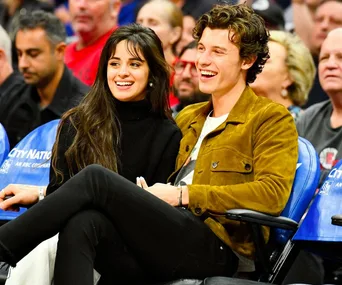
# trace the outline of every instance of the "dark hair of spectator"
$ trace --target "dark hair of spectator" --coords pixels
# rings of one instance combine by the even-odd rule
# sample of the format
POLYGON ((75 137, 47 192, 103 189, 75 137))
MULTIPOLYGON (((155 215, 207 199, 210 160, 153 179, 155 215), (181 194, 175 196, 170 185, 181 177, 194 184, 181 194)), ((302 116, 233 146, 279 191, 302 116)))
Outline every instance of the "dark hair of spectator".
POLYGON ((203 32, 206 27, 213 29, 228 29, 232 31, 229 40, 239 48, 240 57, 243 59, 249 59, 256 56, 256 61, 248 71, 246 81, 248 83, 253 83, 257 76, 262 70, 264 65, 269 57, 269 50, 267 45, 269 37, 269 33, 262 18, 254 12, 251 8, 244 4, 238 5, 217 5, 211 10, 200 17, 195 26, 193 35, 196 40, 200 40, 203 32))
POLYGON ((102 51, 100 59, 98 72, 94 84, 89 92, 82 100, 78 106, 65 113, 62 118, 57 133, 57 137, 53 149, 53 155, 52 166, 57 178, 57 183, 60 179, 63 181, 63 174, 57 167, 57 147, 62 125, 68 119, 77 131, 75 138, 72 144, 65 154, 66 159, 69 167, 70 175, 74 175, 72 166, 76 166, 78 171, 91 164, 99 164, 114 171, 118 169, 118 154, 120 150, 120 125, 115 108, 115 101, 108 85, 107 78, 107 69, 108 61, 115 52, 117 45, 123 41, 127 41, 127 48, 133 57, 141 58, 141 54, 148 64, 149 70, 148 86, 146 86, 146 99, 151 103, 152 109, 156 116, 163 118, 168 118, 172 119, 168 98, 170 92, 169 67, 165 60, 161 42, 158 37, 150 28, 146 28, 136 24, 132 24, 127 26, 123 26, 114 31, 107 41, 102 51))
POLYGON ((179 58, 184 54, 186 50, 190 49, 194 49, 197 48, 197 41, 193 41, 187 44, 187 45, 183 47, 178 56, 179 58))
POLYGON ((54 45, 66 41, 66 32, 64 24, 57 18, 54 14, 40 10, 36 10, 25 14, 21 14, 19 17, 19 23, 17 31, 20 30, 31 30, 39 28, 43 29, 46 33, 47 37, 53 46, 54 45))

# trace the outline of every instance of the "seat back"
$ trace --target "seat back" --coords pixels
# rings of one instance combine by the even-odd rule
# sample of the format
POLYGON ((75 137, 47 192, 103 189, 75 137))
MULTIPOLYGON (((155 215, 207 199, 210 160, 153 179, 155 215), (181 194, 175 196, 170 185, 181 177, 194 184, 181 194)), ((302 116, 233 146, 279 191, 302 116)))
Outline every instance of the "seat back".
MULTIPOLYGON (((37 128, 31 132, 24 138, 8 153, 7 157, 2 164, 0 168, 0 190, 10 184, 22 184, 42 186, 48 185, 49 181, 49 176, 51 152, 55 139, 59 120, 53 120, 37 128)), ((4 211, 0 210, 0 220, 5 221, 13 219, 26 210, 21 208, 19 212, 4 211)))
MULTIPOLYGON (((310 208, 298 230, 294 236, 293 240, 298 241, 316 243, 321 245, 339 243, 341 244, 342 240, 342 227, 331 223, 331 217, 337 214, 342 214, 342 160, 340 160, 333 168, 325 180, 314 200, 310 208)), ((338 251, 333 253, 337 255, 338 251)), ((339 254, 341 251, 339 247, 339 249, 339 254)))
POLYGON ((0 165, 1 165, 5 158, 6 158, 10 148, 8 139, 6 131, 4 127, 0 123, 0 165))
MULTIPOLYGON (((282 216, 287 217, 297 222, 299 222, 307 209, 318 187, 320 174, 320 165, 317 153, 312 144, 306 139, 299 137, 298 140, 298 153, 299 153, 295 178, 290 196, 286 206, 281 215, 282 216)), ((275 231, 275 238, 278 243, 285 244, 293 233, 289 230, 277 229, 275 231)))

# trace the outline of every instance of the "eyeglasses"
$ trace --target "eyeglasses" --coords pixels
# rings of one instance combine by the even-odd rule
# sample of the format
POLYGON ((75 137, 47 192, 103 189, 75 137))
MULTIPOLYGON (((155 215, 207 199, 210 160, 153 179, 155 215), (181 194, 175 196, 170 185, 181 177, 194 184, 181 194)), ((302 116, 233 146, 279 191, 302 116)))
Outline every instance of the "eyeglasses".
POLYGON ((195 62, 191 61, 187 61, 179 59, 177 59, 174 65, 175 74, 177 75, 181 75, 184 71, 187 66, 190 65, 190 72, 191 76, 196 77, 198 76, 198 73, 195 64, 195 62))

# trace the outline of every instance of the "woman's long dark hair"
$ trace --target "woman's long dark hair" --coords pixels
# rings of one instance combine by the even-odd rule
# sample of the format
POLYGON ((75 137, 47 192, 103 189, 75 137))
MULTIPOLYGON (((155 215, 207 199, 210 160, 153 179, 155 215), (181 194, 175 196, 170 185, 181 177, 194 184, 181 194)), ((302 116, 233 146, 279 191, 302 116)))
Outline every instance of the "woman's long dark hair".
POLYGON ((153 112, 163 118, 167 118, 172 119, 168 98, 170 91, 169 78, 170 70, 165 60, 161 42, 157 36, 151 29, 143 27, 137 24, 126 25, 119 28, 111 34, 104 47, 100 59, 99 66, 95 82, 88 94, 83 98, 78 106, 67 111, 62 117, 57 132, 56 140, 52 152, 52 167, 56 177, 56 182, 61 183, 64 178, 62 170, 57 168, 58 155, 57 150, 61 134, 61 130, 66 121, 69 121, 76 130, 76 135, 71 145, 65 153, 65 157, 69 170, 71 176, 88 165, 96 163, 117 172, 118 168, 118 153, 120 150, 120 123, 115 110, 115 101, 108 85, 107 78, 107 67, 109 59, 115 52, 117 45, 122 41, 127 41, 127 47, 129 52, 135 57, 144 57, 149 67, 149 83, 146 87, 146 98, 151 104, 153 112))

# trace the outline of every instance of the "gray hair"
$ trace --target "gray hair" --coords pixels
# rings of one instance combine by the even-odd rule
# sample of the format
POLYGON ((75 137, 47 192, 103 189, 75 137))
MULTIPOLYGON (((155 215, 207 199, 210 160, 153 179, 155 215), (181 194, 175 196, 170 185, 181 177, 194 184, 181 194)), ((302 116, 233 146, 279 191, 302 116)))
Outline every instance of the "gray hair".
POLYGON ((47 37, 53 46, 55 45, 66 41, 66 32, 64 24, 57 18, 54 14, 40 10, 37 10, 30 13, 20 15, 19 20, 19 24, 16 32, 20 30, 30 30, 34 29, 39 28, 43 29, 46 33, 47 37))
POLYGON ((8 34, 2 26, 0 24, 0 48, 3 49, 6 56, 10 64, 12 64, 12 54, 11 50, 12 44, 10 38, 8 34))

